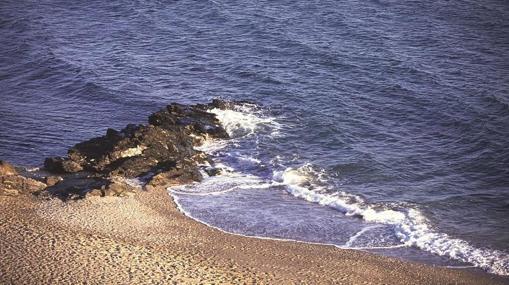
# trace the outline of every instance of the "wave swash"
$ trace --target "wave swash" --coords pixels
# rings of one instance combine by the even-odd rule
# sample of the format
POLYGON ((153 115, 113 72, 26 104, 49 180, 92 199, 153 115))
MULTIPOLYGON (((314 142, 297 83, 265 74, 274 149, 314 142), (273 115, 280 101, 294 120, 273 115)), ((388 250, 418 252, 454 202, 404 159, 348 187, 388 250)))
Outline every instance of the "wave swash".
MULTIPOLYGON (((490 249, 476 248, 464 240, 454 238, 447 234, 435 231, 426 217, 418 209, 409 207, 396 208, 391 206, 371 204, 358 196, 332 189, 332 183, 328 183, 325 170, 320 170, 315 166, 308 163, 300 167, 285 167, 283 162, 279 161, 272 171, 273 175, 269 178, 258 177, 254 175, 241 173, 223 163, 220 158, 213 155, 220 150, 227 150, 229 145, 235 144, 243 140, 249 140, 258 135, 272 137, 280 133, 281 125, 272 117, 265 115, 262 109, 253 104, 239 104, 228 110, 212 109, 208 111, 215 114, 231 137, 231 141, 206 141, 199 149, 212 155, 216 168, 222 168, 222 175, 207 178, 201 183, 203 187, 194 186, 190 187, 173 187, 169 189, 178 204, 178 195, 222 195, 241 189, 248 189, 267 188, 275 186, 284 187, 288 193, 301 199, 337 210, 348 216, 357 217, 367 222, 376 224, 367 226, 350 238, 346 244, 337 246, 344 248, 352 248, 352 241, 367 232, 382 225, 390 226, 401 244, 396 246, 407 247, 415 247, 440 256, 445 256, 455 260, 468 263, 492 273, 502 275, 509 275, 509 256, 506 252, 490 249), (209 189, 214 189, 211 193, 209 189)), ((248 163, 262 163, 256 157, 238 157, 248 163)), ((180 210, 185 208, 179 204, 180 210)), ((184 211, 188 216, 190 211, 184 211)))

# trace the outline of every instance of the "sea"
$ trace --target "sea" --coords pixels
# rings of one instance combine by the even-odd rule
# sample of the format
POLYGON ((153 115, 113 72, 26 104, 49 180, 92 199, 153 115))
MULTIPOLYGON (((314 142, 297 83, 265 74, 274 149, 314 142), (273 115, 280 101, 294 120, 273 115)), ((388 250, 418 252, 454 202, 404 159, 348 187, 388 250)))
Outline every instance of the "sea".
POLYGON ((234 234, 332 245, 441 266, 477 270, 504 276, 509 275, 509 2, 502 0, 442 0, 432 1, 358 0, 285 1, 241 0, 160 1, 154 0, 108 1, 2 0, 0 4, 0 159, 31 168, 40 167, 45 157, 66 154, 67 149, 80 141, 104 134, 108 127, 120 129, 129 123, 146 123, 148 115, 170 103, 206 103, 215 98, 248 101, 228 110, 212 109, 233 139, 226 141, 208 141, 199 148, 212 156, 212 167, 220 168, 222 173, 195 184, 167 189, 185 214, 212 227, 234 234))

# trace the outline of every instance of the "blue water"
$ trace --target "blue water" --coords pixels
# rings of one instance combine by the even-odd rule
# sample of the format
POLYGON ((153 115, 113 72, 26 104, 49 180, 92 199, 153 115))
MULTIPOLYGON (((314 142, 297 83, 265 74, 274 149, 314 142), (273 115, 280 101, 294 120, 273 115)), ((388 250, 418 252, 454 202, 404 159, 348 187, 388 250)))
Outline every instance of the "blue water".
MULTIPOLYGON (((255 134, 238 138, 238 144, 216 153, 218 159, 244 174, 254 175, 264 183, 281 182, 277 172, 305 167, 325 176, 319 187, 310 183, 308 190, 352 195, 363 200, 362 204, 395 210, 417 209, 426 219, 426 223, 433 231, 468 243, 471 247, 497 253, 496 258, 503 268, 495 271, 491 263, 483 269, 500 274, 508 273, 509 228, 509 4, 502 0, 474 1, 266 1, 100 1, 5 1, 0 4, 0 158, 26 166, 41 166, 44 157, 65 154, 67 148, 80 141, 104 133, 107 127, 121 128, 128 123, 145 122, 148 114, 171 102, 202 103, 214 98, 251 100, 261 106, 260 116, 275 119, 255 134), (259 162, 239 164, 237 156, 248 155, 259 162)), ((183 206, 202 220, 235 232, 347 245, 351 237, 367 226, 375 226, 350 244, 360 243, 364 246, 398 246, 403 241, 395 236, 391 225, 373 223, 331 207, 295 197, 285 185, 275 185, 258 191, 239 190, 215 196, 182 197, 183 206)), ((413 244, 403 253, 390 251, 381 253, 442 264, 456 259, 413 244)))

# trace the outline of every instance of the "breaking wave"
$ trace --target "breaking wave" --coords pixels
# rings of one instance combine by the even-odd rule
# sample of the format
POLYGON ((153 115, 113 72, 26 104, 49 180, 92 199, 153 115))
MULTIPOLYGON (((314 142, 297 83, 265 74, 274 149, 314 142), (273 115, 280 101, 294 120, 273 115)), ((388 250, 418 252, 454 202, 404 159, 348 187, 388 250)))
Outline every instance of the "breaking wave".
POLYGON ((233 109, 227 109, 225 110, 217 108, 209 110, 209 112, 215 114, 218 119, 231 137, 236 138, 252 135, 261 128, 268 127, 273 129, 273 135, 277 133, 279 129, 279 125, 273 117, 266 116, 262 115, 262 110, 254 104, 245 103, 243 104, 234 106, 233 109))
POLYGON ((275 174, 275 179, 287 185, 287 191, 294 196, 302 199, 338 210, 349 216, 356 216, 366 221, 393 226, 395 234, 405 246, 413 246, 441 256, 447 256, 456 260, 467 262, 493 273, 501 275, 509 275, 509 255, 503 251, 476 248, 463 240, 451 237, 447 234, 434 231, 425 216, 417 209, 408 208, 395 210, 385 206, 372 205, 357 196, 342 192, 329 193, 321 186, 316 184, 322 180, 323 173, 314 169, 311 165, 308 164, 296 169, 290 168, 275 174))
MULTIPOLYGON (((404 247, 415 247, 437 255, 472 264, 489 272, 501 275, 509 275, 509 255, 502 251, 483 248, 477 248, 465 241, 434 230, 429 221, 417 207, 400 207, 381 204, 372 204, 357 195, 339 191, 328 180, 326 171, 320 169, 310 164, 306 164, 300 167, 285 167, 279 168, 286 163, 278 156, 276 169, 272 171, 272 177, 261 178, 255 175, 242 173, 226 165, 216 156, 213 167, 221 169, 220 175, 210 177, 204 173, 205 180, 196 185, 169 188, 174 195, 196 195, 200 196, 215 195, 223 195, 236 190, 247 189, 268 188, 277 186, 285 188, 288 193, 298 198, 337 210, 348 216, 356 217, 373 224, 364 228, 349 238, 345 244, 337 244, 341 248, 368 249, 404 247), (382 226, 390 226, 401 244, 366 248, 353 246, 356 240, 367 232, 382 226)), ((273 117, 267 116, 254 104, 242 104, 228 110, 217 109, 210 109, 211 113, 215 114, 233 140, 227 141, 207 140, 199 149, 210 154, 214 154, 241 139, 246 139, 251 136, 259 136, 261 130, 270 136, 278 134, 281 126, 273 117)), ((234 153, 239 161, 261 164, 260 159, 244 154, 234 153)))

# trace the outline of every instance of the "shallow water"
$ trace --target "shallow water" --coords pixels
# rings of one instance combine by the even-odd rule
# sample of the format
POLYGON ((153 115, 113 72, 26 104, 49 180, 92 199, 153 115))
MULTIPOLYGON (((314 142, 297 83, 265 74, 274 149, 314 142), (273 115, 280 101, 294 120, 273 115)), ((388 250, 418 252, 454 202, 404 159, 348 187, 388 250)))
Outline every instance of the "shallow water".
MULTIPOLYGON (((355 247, 408 245, 385 253, 440 263, 466 260, 493 272, 507 275, 509 244, 509 39, 509 5, 504 1, 439 1, 427 2, 367 1, 135 1, 70 3, 66 1, 3 1, 0 5, 0 117, 0 158, 27 166, 39 166, 46 156, 63 155, 68 147, 84 139, 104 133, 107 127, 121 128, 128 123, 144 122, 148 114, 173 101, 185 103, 204 102, 216 97, 251 100, 262 106, 260 110, 244 110, 241 124, 230 126, 238 140, 214 153, 217 161, 233 168, 232 172, 252 176, 267 188, 233 190, 219 195, 181 195, 181 202, 191 213, 228 230, 253 234, 311 240, 355 247)), ((216 181, 214 185, 219 192, 231 188, 216 181)), ((243 178, 235 177, 229 183, 243 184, 243 178)), ((209 191, 198 187, 191 191, 209 191)))

